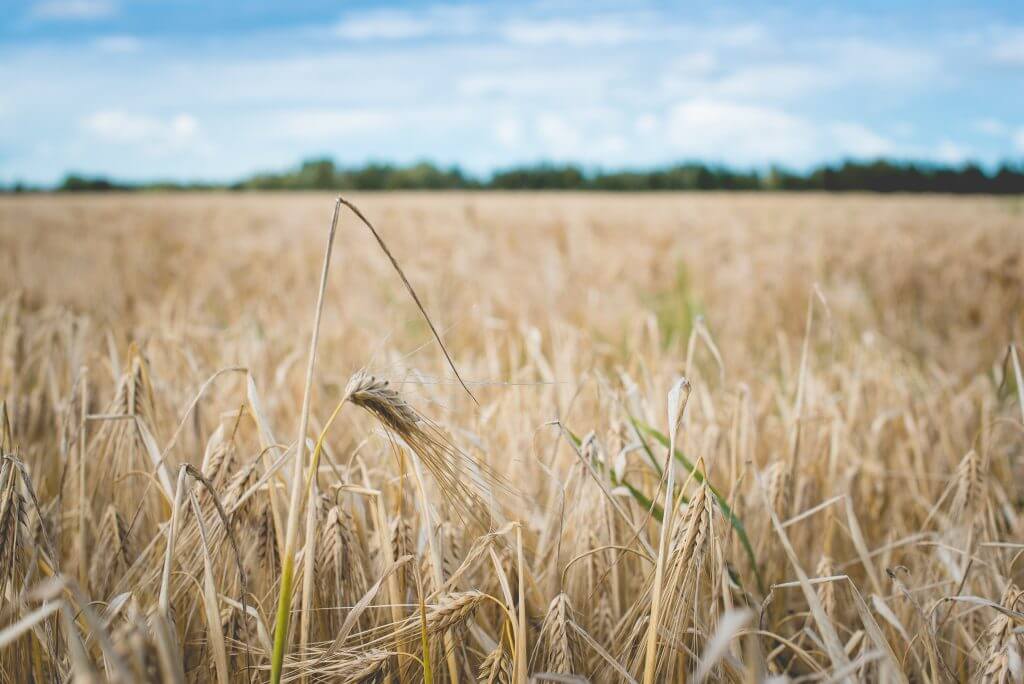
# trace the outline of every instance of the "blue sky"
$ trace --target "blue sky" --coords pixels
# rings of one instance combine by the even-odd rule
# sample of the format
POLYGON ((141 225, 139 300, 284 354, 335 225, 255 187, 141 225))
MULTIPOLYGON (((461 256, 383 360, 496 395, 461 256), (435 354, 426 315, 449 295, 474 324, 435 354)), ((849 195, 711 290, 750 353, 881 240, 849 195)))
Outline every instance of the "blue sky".
POLYGON ((968 2, 751 3, 611 3, 568 0, 504 3, 379 3, 261 0, 0 0, 0 181, 53 182, 69 171, 109 174, 124 179, 233 179, 258 170, 286 168, 309 156, 327 154, 348 165, 374 160, 455 162, 474 172, 541 160, 572 161, 603 168, 639 167, 695 159, 749 167, 779 162, 798 168, 846 157, 895 157, 954 163, 1024 159, 1024 2, 968 2))

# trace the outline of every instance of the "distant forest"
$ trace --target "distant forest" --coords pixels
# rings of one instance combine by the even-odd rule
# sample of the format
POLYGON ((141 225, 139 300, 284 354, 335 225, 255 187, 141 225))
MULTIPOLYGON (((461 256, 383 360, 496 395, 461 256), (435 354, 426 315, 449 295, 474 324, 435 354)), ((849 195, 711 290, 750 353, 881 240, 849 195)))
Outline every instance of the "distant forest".
POLYGON ((1004 163, 990 172, 972 163, 955 166, 881 160, 865 162, 851 161, 819 166, 803 174, 774 166, 765 170, 736 170, 723 166, 687 163, 647 170, 593 171, 577 165, 540 164, 499 170, 484 179, 464 172, 457 167, 440 167, 426 161, 408 166, 374 163, 353 167, 338 166, 331 159, 311 159, 290 170, 277 173, 261 173, 232 184, 159 182, 141 183, 121 182, 103 177, 69 174, 56 187, 32 187, 20 184, 0 188, 4 192, 92 192, 109 191, 270 190, 538 190, 633 191, 734 190, 751 191, 847 191, 974 194, 1024 194, 1024 163, 1004 163))

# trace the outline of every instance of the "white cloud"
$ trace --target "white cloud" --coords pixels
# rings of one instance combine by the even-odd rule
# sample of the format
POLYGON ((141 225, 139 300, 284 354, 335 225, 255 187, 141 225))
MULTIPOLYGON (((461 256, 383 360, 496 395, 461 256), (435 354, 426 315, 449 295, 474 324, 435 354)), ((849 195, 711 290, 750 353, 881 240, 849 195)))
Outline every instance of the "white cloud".
POLYGON ((649 135, 655 133, 658 129, 660 124, 659 123, 658 117, 650 113, 644 113, 637 117, 634 123, 634 130, 641 135, 649 135))
POLYGON ((972 126, 975 130, 990 136, 998 137, 1002 137, 1008 134, 1010 130, 1008 126, 1000 120, 989 117, 974 120, 972 126))
POLYGON ((337 36, 348 39, 361 41, 368 40, 397 40, 421 37, 431 33, 434 24, 424 17, 397 10, 383 10, 364 14, 349 16, 335 25, 334 32, 337 36))
POLYGON ((861 158, 866 158, 884 156, 893 152, 894 147, 891 141, 865 126, 858 123, 841 122, 831 125, 830 130, 838 148, 845 154, 861 158))
POLYGON ((612 163, 617 163, 619 157, 627 153, 630 147, 629 141, 624 137, 617 135, 610 135, 599 138, 594 142, 591 154, 594 159, 612 163))
POLYGON ((521 123, 518 119, 506 117, 497 121, 494 128, 495 136, 500 143, 508 147, 515 147, 520 144, 523 136, 523 128, 521 123))
POLYGON ((486 28, 479 10, 471 6, 435 5, 420 11, 385 9, 347 15, 335 25, 333 31, 336 36, 353 41, 398 40, 452 36, 478 35, 486 28))
POLYGON ((379 110, 355 110, 311 109, 285 112, 275 117, 274 128, 292 138, 318 141, 358 133, 382 131, 397 124, 397 117, 390 112, 379 110))
POLYGON ((110 35, 97 38, 93 43, 94 47, 101 52, 116 54, 126 54, 137 53, 142 49, 143 43, 139 38, 129 35, 110 35))
POLYGON ((1011 66, 1024 66, 1024 28, 1002 31, 991 45, 989 53, 991 58, 998 63, 1011 66))
POLYGON ((670 62, 668 70, 673 73, 681 73, 689 75, 703 75, 712 71, 716 66, 718 61, 714 53, 710 51, 704 50, 683 55, 674 59, 670 62))
POLYGON ((767 30, 759 24, 749 23, 726 25, 715 27, 709 30, 699 30, 696 35, 704 37, 711 43, 719 47, 732 49, 756 47, 768 41, 769 35, 767 30))
POLYGON ((457 80, 455 88, 458 94, 471 97, 492 98, 496 97, 519 98, 556 98, 562 100, 591 100, 601 97, 607 92, 609 76, 601 67, 573 69, 556 68, 534 71, 515 71, 501 70, 497 73, 470 73, 457 80))
POLYGON ((465 75, 456 81, 456 90, 460 95, 472 97, 487 97, 507 95, 515 95, 522 96, 543 93, 550 87, 549 78, 533 74, 503 74, 499 75, 482 73, 465 75))
POLYGON ((817 46, 826 70, 831 71, 835 83, 855 82, 879 85, 925 84, 941 73, 941 60, 936 53, 909 45, 898 45, 872 41, 860 38, 851 38, 827 42, 817 46))
POLYGON ((577 46, 615 46, 643 38, 646 34, 637 27, 617 19, 609 18, 596 18, 592 19, 570 19, 524 20, 511 22, 505 26, 502 32, 505 38, 511 42, 526 45, 536 45, 555 44, 577 46))
POLYGON ((736 48, 755 46, 767 40, 769 34, 765 28, 759 24, 753 23, 742 23, 730 26, 721 26, 711 30, 706 34, 715 43, 723 47, 736 48))
POLYGON ((951 164, 958 164, 967 160, 970 155, 970 151, 967 147, 947 139, 943 139, 937 145, 934 152, 934 158, 944 163, 951 164))
MULTIPOLYGON (((793 55, 780 58, 752 59, 742 57, 751 54, 751 49, 726 49, 722 37, 711 42, 717 52, 706 49, 667 62, 660 74, 660 94, 676 100, 697 97, 770 106, 782 102, 791 103, 804 102, 809 98, 854 92, 888 97, 905 89, 925 87, 939 78, 939 60, 935 54, 910 46, 870 41, 858 38, 837 39, 826 42, 814 40, 802 43, 793 55)), ((749 31, 751 38, 761 33, 751 27, 749 31)), ((711 40, 707 34, 698 37, 706 43, 711 40)))
POLYGON ((674 148, 683 155, 712 160, 728 160, 735 163, 761 163, 771 161, 804 161, 814 153, 813 131, 808 123, 781 110, 758 105, 741 104, 708 98, 696 98, 676 105, 670 112, 667 124, 667 138, 674 148))
POLYGON ((1013 136, 1014 145, 1019 152, 1024 153, 1024 126, 1017 129, 1013 136))
POLYGON ((716 67, 717 61, 715 54, 709 51, 698 51, 674 58, 668 61, 660 71, 660 81, 658 90, 663 94, 671 96, 684 97, 707 92, 713 82, 712 73, 716 67))
POLYGON ((83 120, 82 125, 85 130, 103 143, 114 144, 138 144, 146 146, 149 151, 159 151, 179 148, 195 140, 199 130, 199 124, 196 118, 189 114, 182 113, 165 120, 157 117, 129 113, 118 110, 102 110, 94 113, 83 120))
POLYGON ((618 163, 630 151, 632 138, 628 131, 623 132, 617 122, 609 118, 609 113, 598 109, 580 109, 570 111, 544 112, 535 116, 525 125, 521 119, 508 116, 499 119, 494 128, 494 135, 504 147, 516 150, 518 156, 569 162, 613 164, 618 163))
POLYGON ((918 128, 915 124, 905 120, 893 120, 888 122, 887 127, 895 136, 902 138, 908 138, 912 136, 917 132, 918 128))
POLYGON ((189 114, 179 114, 172 119, 170 128, 173 138, 181 140, 191 139, 197 133, 199 126, 197 119, 189 114))
POLYGON ((118 6, 111 0, 44 0, 33 5, 30 14, 34 18, 52 20, 94 20, 109 17, 115 14, 118 6))
POLYGON ((715 93, 731 98, 735 97, 772 100, 802 95, 821 87, 829 82, 829 76, 826 71, 817 66, 800 64, 779 63, 758 65, 740 68, 718 80, 714 86, 715 93))
POLYGON ((895 154, 899 150, 891 140, 862 123, 846 121, 815 121, 776 107, 708 97, 700 97, 678 103, 670 109, 663 135, 680 155, 706 160, 721 161, 732 164, 761 164, 775 162, 797 165, 838 156, 869 158, 895 154))
POLYGON ((578 149, 580 141, 580 134, 577 128, 569 123, 564 117, 550 112, 539 116, 536 123, 537 130, 542 140, 556 156, 560 156, 573 153, 578 149))

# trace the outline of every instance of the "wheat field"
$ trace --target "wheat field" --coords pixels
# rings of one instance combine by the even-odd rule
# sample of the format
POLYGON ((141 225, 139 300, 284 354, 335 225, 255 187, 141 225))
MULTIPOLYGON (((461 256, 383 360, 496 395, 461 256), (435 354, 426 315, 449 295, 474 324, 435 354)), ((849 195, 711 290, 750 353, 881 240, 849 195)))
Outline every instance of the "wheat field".
POLYGON ((1024 359, 1024 206, 1019 199, 746 194, 361 194, 347 197, 371 221, 429 316, 429 323, 371 231, 342 204, 318 317, 318 297, 335 197, 323 194, 174 194, 0 198, 0 681, 303 682, 1021 681, 1024 676, 1024 359))

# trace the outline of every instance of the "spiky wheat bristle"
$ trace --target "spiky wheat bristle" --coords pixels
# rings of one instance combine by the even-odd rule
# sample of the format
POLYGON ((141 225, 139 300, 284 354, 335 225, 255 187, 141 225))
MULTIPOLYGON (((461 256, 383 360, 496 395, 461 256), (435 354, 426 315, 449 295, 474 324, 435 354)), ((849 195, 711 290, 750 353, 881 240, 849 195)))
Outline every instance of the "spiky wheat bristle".
POLYGON ((408 448, 434 478, 448 505, 467 521, 474 521, 487 528, 490 521, 490 513, 481 492, 499 487, 501 481, 487 465, 477 462, 457 448, 432 424, 419 415, 389 383, 363 371, 359 371, 352 376, 345 390, 345 399, 369 412, 408 448))
POLYGON ((974 450, 970 450, 964 457, 958 465, 955 476, 956 486, 951 508, 954 515, 960 517, 968 517, 980 506, 984 499, 985 475, 985 464, 980 454, 974 450))
POLYGON ((0 591, 6 584, 13 588, 21 573, 24 556, 23 548, 28 540, 27 520, 27 508, 21 485, 21 473, 12 459, 0 455, 0 591))
POLYGON ((350 379, 344 393, 346 398, 354 404, 368 411, 385 425, 401 436, 412 436, 417 429, 421 417, 409 406, 398 392, 390 386, 388 380, 380 379, 363 371, 358 371, 350 379))
POLYGON ((480 591, 471 590, 469 591, 446 594, 433 605, 429 609, 427 613, 427 625, 428 633, 443 632, 462 624, 488 597, 480 591))
POLYGON ((513 677, 513 665, 512 658, 500 642, 482 661, 478 671, 477 680, 479 684, 511 684, 513 677))
POLYGON ((539 639, 543 656, 540 669, 557 674, 576 674, 579 659, 575 633, 571 624, 573 620, 573 611, 568 595, 563 592, 556 595, 549 605, 548 610, 542 623, 539 639))

